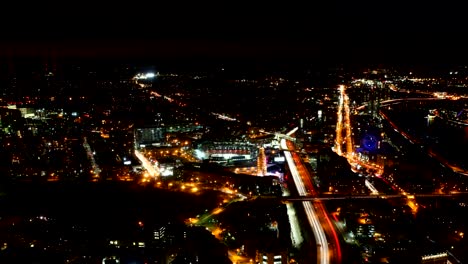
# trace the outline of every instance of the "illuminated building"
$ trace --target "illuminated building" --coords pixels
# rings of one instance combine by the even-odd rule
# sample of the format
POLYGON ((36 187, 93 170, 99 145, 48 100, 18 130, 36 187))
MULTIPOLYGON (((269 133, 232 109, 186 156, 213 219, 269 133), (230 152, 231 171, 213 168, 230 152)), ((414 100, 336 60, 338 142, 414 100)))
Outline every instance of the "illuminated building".
POLYGON ((165 226, 160 226, 162 227, 155 228, 153 233, 154 235, 154 239, 157 240, 161 240, 165 238, 166 228, 165 226))
POLYGON ((256 154, 256 147, 252 144, 240 142, 220 142, 216 141, 214 142, 206 142, 201 144, 198 148, 205 158, 206 156, 211 160, 223 161, 227 162, 229 160, 236 161, 245 160, 249 160, 253 158, 256 154))
POLYGON ((260 176, 265 176, 267 172, 266 163, 266 158, 264 148, 260 148, 260 151, 257 160, 257 175, 260 176))
POLYGON ((0 108, 0 128, 3 133, 8 134, 14 134, 19 133, 23 126, 23 119, 19 110, 15 109, 4 108, 0 108))
POLYGON ((448 259, 448 255, 445 251, 441 253, 425 255, 421 257, 421 263, 424 264, 447 264, 451 263, 448 259))
POLYGON ((289 263, 287 252, 283 251, 284 252, 262 252, 258 253, 257 257, 258 259, 258 263, 267 264, 285 264, 289 263))
POLYGON ((165 129, 162 127, 148 127, 146 128, 139 128, 135 129, 135 146, 138 148, 143 148, 143 147, 151 145, 156 146, 161 145, 165 143, 165 129))

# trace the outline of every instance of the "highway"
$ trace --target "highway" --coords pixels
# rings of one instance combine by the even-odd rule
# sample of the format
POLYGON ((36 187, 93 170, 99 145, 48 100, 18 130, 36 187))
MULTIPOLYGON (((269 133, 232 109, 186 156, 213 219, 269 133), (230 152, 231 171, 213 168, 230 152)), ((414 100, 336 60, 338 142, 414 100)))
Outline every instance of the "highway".
MULTIPOLYGON (((303 201, 302 203, 309 223, 315 238, 317 247, 317 263, 321 264, 336 263, 341 263, 341 250, 337 234, 333 226, 323 205, 320 201, 310 202, 312 201, 303 201)), ((284 153, 296 187, 299 195, 305 197, 316 196, 311 178, 308 171, 302 163, 300 156, 294 152, 295 149, 293 143, 283 138, 281 141, 281 148, 285 150, 284 153)))

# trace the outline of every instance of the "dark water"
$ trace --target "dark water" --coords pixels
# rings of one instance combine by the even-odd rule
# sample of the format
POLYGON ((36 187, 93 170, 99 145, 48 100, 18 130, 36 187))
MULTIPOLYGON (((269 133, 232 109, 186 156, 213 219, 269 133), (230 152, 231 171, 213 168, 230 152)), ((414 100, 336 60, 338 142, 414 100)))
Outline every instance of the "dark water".
POLYGON ((461 126, 463 127, 449 125, 446 120, 442 120, 437 118, 436 120, 427 120, 427 128, 428 142, 433 149, 442 155, 450 161, 454 162, 464 169, 468 169, 468 158, 467 154, 468 146, 468 126, 461 126))
POLYGON ((468 169, 468 126, 454 125, 446 120, 437 117, 431 118, 428 117, 428 110, 435 108, 429 104, 422 107, 419 105, 414 107, 407 107, 403 110, 389 112, 390 116, 389 117, 402 129, 417 140, 419 144, 429 149, 438 154, 451 163, 456 165, 464 169, 468 169))

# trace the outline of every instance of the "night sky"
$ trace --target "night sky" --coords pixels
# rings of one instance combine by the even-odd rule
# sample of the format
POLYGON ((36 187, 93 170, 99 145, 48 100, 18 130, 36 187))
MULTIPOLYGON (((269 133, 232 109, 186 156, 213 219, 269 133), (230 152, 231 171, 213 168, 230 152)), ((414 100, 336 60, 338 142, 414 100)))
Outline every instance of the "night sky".
POLYGON ((308 5, 291 3, 287 1, 276 3, 266 2, 261 5, 236 1, 221 1, 217 4, 188 3, 171 1, 163 2, 137 2, 99 4, 74 1, 60 5, 41 2, 34 5, 26 4, 5 9, 0 22, 0 56, 9 58, 43 56, 93 58, 147 58, 238 59, 299 60, 345 62, 415 62, 419 63, 450 62, 465 62, 468 58, 467 45, 468 21, 464 13, 466 9, 464 5, 452 3, 448 1, 412 3, 401 1, 326 1, 318 5, 312 0, 308 5))

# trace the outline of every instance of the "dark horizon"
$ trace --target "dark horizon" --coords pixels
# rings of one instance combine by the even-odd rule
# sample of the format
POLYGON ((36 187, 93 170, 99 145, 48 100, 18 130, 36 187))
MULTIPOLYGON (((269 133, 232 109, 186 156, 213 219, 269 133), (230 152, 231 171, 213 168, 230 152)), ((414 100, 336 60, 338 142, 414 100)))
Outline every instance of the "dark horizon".
POLYGON ((1 18, 2 26, 0 36, 0 61, 61 60, 102 61, 106 60, 151 62, 155 61, 206 62, 240 61, 269 64, 279 62, 333 65, 338 64, 361 65, 426 65, 449 64, 468 64, 468 57, 464 37, 468 33, 463 12, 465 6, 448 3, 432 4, 405 3, 398 1, 374 3, 365 1, 357 3, 334 1, 329 3, 315 3, 305 6, 288 3, 277 4, 273 3, 259 7, 239 3, 224 5, 142 3, 138 5, 85 5, 48 7, 47 5, 30 6, 29 10, 11 8, 7 14, 1 18))
POLYGON ((425 40, 412 40, 406 39, 405 43, 396 43, 392 49, 387 45, 380 45, 378 40, 373 44, 364 44, 360 46, 356 44, 348 45, 345 41, 333 40, 319 43, 309 40, 296 40, 292 39, 278 40, 266 38, 238 39, 234 40, 210 38, 201 39, 179 38, 145 39, 146 38, 129 39, 109 38, 105 39, 81 38, 76 40, 70 39, 46 40, 31 39, 27 40, 17 40, 0 42, 0 61, 56 60, 61 61, 99 61, 134 62, 173 61, 202 63, 209 62, 215 62, 219 63, 232 61, 270 64, 275 63, 326 65, 399 65, 404 66, 409 65, 468 64, 468 53, 461 51, 464 43, 441 43, 436 50, 437 43, 427 44, 425 40))

